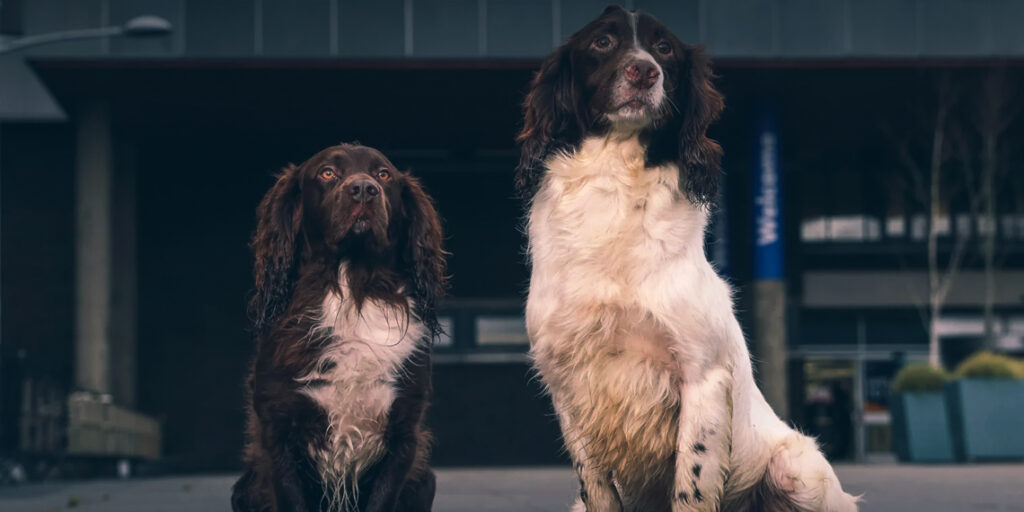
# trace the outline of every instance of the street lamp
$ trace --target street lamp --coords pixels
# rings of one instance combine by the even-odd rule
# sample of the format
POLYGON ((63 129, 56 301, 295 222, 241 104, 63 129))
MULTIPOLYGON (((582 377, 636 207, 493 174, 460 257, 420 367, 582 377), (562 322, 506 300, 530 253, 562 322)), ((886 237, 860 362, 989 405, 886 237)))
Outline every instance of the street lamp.
MULTIPOLYGON (((87 29, 77 29, 29 36, 9 41, 5 41, 0 37, 0 55, 2 55, 31 47, 74 40, 114 37, 121 36, 136 38, 144 38, 167 35, 172 31, 172 24, 164 18, 153 15, 143 15, 132 18, 120 26, 112 26, 87 29)), ((0 375, 2 375, 3 356, 0 349, 0 375)), ((3 412, 3 404, 0 402, 0 412, 3 412)), ((0 432, 3 436, 11 434, 4 432, 0 432)), ((0 348, 2 348, 2 340, 0 340, 0 348)))
POLYGON ((113 26, 85 29, 70 30, 29 36, 7 42, 0 41, 0 55, 29 47, 74 40, 123 36, 137 38, 160 36, 170 33, 172 29, 171 23, 164 18, 152 15, 143 15, 131 19, 121 26, 113 26))

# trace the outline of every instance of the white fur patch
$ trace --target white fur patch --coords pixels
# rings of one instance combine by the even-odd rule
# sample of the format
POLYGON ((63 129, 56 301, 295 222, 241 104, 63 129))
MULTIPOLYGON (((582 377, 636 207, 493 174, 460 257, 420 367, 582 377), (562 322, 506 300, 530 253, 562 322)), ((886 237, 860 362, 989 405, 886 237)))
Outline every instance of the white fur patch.
POLYGON ((682 358, 700 366, 725 359, 733 318, 730 290, 707 261, 702 245, 708 214, 705 208, 693 205, 679 188, 679 169, 673 164, 650 168, 644 166, 644 148, 633 135, 622 138, 612 136, 587 138, 576 153, 555 155, 548 160, 548 170, 533 203, 529 219, 530 252, 533 269, 526 317, 535 345, 561 342, 558 333, 544 334, 551 322, 597 302, 640 311, 668 329, 682 358))
POLYGON ((325 482, 325 494, 330 510, 346 510, 346 506, 358 500, 358 477, 383 455, 385 448, 383 439, 391 405, 395 397, 395 388, 404 364, 418 348, 418 343, 426 331, 421 322, 413 316, 407 318, 403 310, 367 300, 359 311, 350 297, 343 266, 339 273, 342 277, 341 294, 330 293, 325 297, 317 329, 331 332, 331 342, 324 348, 313 371, 297 380, 308 384, 303 392, 317 402, 328 415, 327 448, 311 446, 310 452, 325 482), (327 384, 313 382, 327 380, 327 384))
MULTIPOLYGON (((709 368, 732 368, 732 450, 728 461, 716 461, 729 468, 730 476, 724 498, 745 493, 764 478, 775 445, 796 434, 774 414, 755 385, 747 345, 733 311, 730 287, 719 277, 704 253, 704 232, 708 219, 708 210, 689 201, 679 187, 679 169, 674 163, 646 169, 644 165, 645 149, 635 134, 613 133, 607 136, 586 138, 575 152, 552 155, 547 161, 547 171, 532 204, 528 222, 532 276, 526 310, 533 359, 559 410, 568 450, 577 459, 576 445, 586 444, 586 459, 630 466, 597 468, 603 471, 616 471, 624 502, 631 501, 629 480, 658 479, 658 470, 642 464, 659 464, 652 458, 676 446, 674 424, 680 413, 663 414, 664 410, 686 401, 677 385, 700 381, 709 368), (628 443, 592 437, 614 438, 617 431, 629 432, 628 443), (603 453, 617 450, 634 452, 639 448, 651 453, 603 453)), ((833 495, 846 497, 834 482, 833 495)), ((681 411, 686 420, 695 412, 681 411)))

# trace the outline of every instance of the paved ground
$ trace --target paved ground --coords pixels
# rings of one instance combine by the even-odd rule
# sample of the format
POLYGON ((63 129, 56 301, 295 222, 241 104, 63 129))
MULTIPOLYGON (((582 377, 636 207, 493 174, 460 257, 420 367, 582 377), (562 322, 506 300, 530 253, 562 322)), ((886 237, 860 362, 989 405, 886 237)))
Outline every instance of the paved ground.
MULTIPOLYGON (((991 512, 1008 511, 1024 511, 1024 465, 944 466, 839 466, 837 470, 847 490, 864 494, 863 511, 991 512)), ((189 476, 169 478, 56 483, 0 488, 0 512, 51 512, 73 510, 104 512, 189 512, 226 511, 232 476, 189 476)), ((575 491, 575 479, 568 469, 469 469, 439 471, 438 493, 434 510, 440 512, 524 512, 543 511, 566 512, 575 491)))

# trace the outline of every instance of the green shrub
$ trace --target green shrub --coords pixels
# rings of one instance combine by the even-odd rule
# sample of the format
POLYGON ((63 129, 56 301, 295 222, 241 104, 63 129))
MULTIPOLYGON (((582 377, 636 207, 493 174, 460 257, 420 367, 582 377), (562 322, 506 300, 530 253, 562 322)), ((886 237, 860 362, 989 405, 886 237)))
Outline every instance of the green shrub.
POLYGON ((913 363, 905 366, 898 372, 894 380, 892 387, 894 393, 907 392, 922 392, 941 391, 949 377, 947 372, 940 368, 935 368, 926 363, 913 363))
POLYGON ((1006 356, 986 351, 982 351, 972 355, 959 364, 955 372, 956 378, 983 379, 1019 379, 1024 378, 1024 363, 1006 356))

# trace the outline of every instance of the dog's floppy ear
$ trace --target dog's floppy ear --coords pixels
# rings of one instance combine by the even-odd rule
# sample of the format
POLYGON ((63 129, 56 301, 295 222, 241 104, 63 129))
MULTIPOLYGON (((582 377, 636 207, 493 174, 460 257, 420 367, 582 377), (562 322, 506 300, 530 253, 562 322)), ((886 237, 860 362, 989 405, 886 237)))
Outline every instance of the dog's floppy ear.
POLYGON ((405 266, 411 270, 410 278, 414 288, 413 293, 416 303, 418 315, 434 336, 439 332, 433 308, 446 292, 445 255, 442 245, 442 232, 439 217, 431 201, 416 178, 406 175, 402 192, 402 198, 408 221, 404 252, 405 266))
POLYGON ((250 314, 258 337, 264 335, 272 326, 274 322, 285 310, 292 294, 298 260, 299 245, 298 236, 302 221, 302 211, 299 174, 297 166, 289 165, 279 176, 276 183, 264 197, 258 208, 258 225, 251 244, 254 255, 254 271, 255 293, 250 302, 250 314))
POLYGON ((706 132, 711 123, 717 119, 723 108, 723 98, 712 83, 714 76, 709 59, 701 46, 684 45, 684 59, 675 100, 680 109, 681 123, 679 134, 678 159, 685 192, 690 200, 698 204, 707 204, 715 200, 721 176, 721 146, 707 137, 706 132))
POLYGON ((573 77, 570 48, 563 44, 547 58, 534 78, 524 102, 524 125, 517 138, 521 153, 515 179, 516 192, 523 198, 530 198, 535 192, 543 172, 544 159, 553 151, 559 149, 558 143, 569 145, 577 143, 581 137, 584 122, 581 117, 580 98, 573 77))

